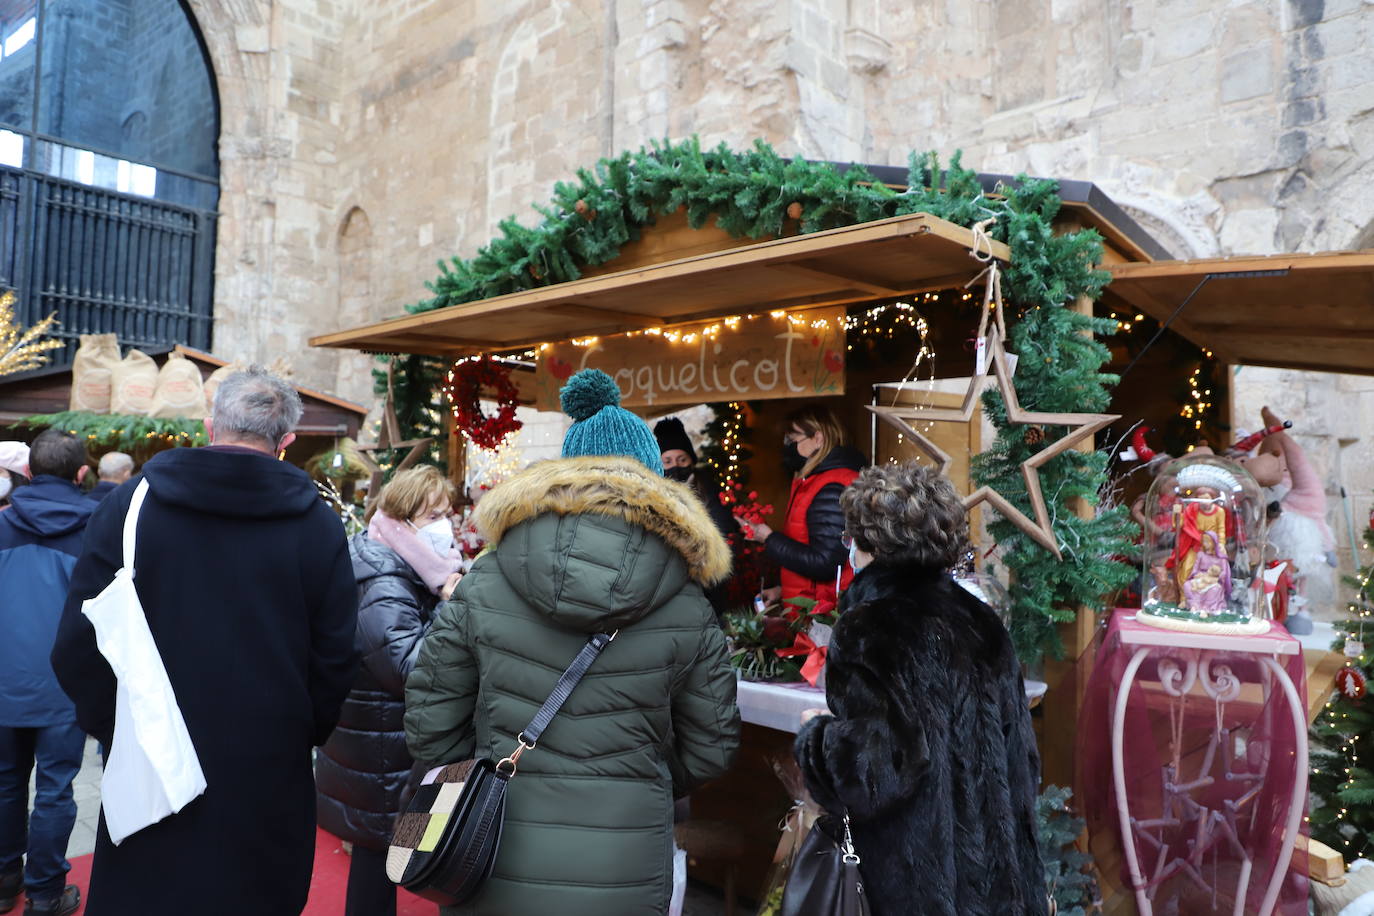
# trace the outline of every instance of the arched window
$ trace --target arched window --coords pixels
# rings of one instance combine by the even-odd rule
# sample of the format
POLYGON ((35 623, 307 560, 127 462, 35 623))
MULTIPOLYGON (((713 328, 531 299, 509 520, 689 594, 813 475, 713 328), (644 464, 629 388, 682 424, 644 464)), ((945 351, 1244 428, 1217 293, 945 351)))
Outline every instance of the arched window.
POLYGON ((25 324, 56 310, 61 325, 55 334, 69 342, 64 358, 70 359, 80 333, 114 332, 128 346, 155 347, 184 343, 207 350, 211 343, 213 259, 218 188, 218 107, 212 70, 188 10, 177 0, 0 0, 0 285, 17 290, 25 324))
POLYGON ((338 308, 338 321, 344 325, 359 324, 374 318, 370 260, 372 243, 372 232, 366 212, 359 207, 353 207, 347 214, 341 227, 338 242, 339 263, 338 308))

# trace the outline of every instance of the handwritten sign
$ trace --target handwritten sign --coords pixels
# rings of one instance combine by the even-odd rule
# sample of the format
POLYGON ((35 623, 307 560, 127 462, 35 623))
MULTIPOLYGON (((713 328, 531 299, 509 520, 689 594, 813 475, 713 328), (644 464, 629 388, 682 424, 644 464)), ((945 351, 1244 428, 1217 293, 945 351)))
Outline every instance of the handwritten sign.
POLYGON ((843 306, 785 314, 769 314, 637 332, 598 339, 547 345, 537 356, 536 403, 541 410, 558 410, 558 391, 572 374, 584 368, 601 369, 614 379, 622 392, 622 404, 627 407, 704 403, 735 400, 818 397, 843 393, 846 351, 843 306))

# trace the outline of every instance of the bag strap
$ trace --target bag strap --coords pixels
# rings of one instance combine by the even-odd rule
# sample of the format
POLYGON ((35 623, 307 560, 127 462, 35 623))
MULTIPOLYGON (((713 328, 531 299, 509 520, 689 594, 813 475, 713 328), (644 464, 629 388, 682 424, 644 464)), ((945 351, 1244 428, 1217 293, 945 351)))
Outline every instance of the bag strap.
POLYGON ((135 490, 124 521, 122 539, 123 567, 133 574, 134 568, 137 525, 139 515, 144 501, 149 489, 148 481, 144 478, 139 481, 135 490))
POLYGON ((527 750, 532 750, 544 731, 600 654, 616 637, 618 630, 609 634, 593 634, 573 661, 560 677, 553 690, 533 719, 517 737, 518 745, 511 755, 501 760, 497 765, 497 770, 508 776, 514 775, 519 758, 527 750))

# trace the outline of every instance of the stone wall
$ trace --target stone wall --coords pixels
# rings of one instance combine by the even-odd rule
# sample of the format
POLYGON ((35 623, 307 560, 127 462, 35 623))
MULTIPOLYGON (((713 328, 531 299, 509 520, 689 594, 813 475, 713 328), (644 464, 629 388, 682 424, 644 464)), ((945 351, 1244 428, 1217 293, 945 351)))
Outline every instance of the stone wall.
MULTIPOLYGON (((225 356, 292 354, 301 378, 361 401, 370 398, 369 358, 306 349, 313 333, 394 315, 423 296, 437 259, 474 254, 503 218, 534 219, 530 204, 546 200, 553 183, 603 155, 667 136, 744 144, 761 137, 790 155, 902 165, 913 149, 962 150, 978 169, 1095 180, 1179 257, 1320 250, 1373 244, 1374 68, 1374 5, 1353 0, 1138 0, 1126 5, 1072 0, 913 3, 896 0, 234 0, 190 0, 215 60, 223 115, 216 347, 225 356), (357 245, 358 213, 365 219, 370 244, 357 245)), ((1370 442, 1371 391, 1362 382, 1243 370, 1237 380, 1237 403, 1257 406, 1275 393, 1306 392, 1294 406, 1330 485, 1368 496, 1374 463, 1353 457, 1370 442), (1362 424, 1312 408, 1337 394, 1366 417, 1362 424)))

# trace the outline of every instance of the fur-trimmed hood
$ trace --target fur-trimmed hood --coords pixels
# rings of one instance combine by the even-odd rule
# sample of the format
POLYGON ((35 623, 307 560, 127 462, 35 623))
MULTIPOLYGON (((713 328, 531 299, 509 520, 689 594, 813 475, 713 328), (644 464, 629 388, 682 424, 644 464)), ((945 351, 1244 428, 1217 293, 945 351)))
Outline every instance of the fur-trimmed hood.
POLYGON ((546 513, 559 515, 592 514, 622 519, 657 536, 684 558, 691 578, 703 585, 716 584, 731 572, 730 549, 692 488, 657 475, 632 458, 599 456, 550 460, 533 464, 484 495, 477 510, 477 527, 489 544, 497 545, 513 527, 546 513))

